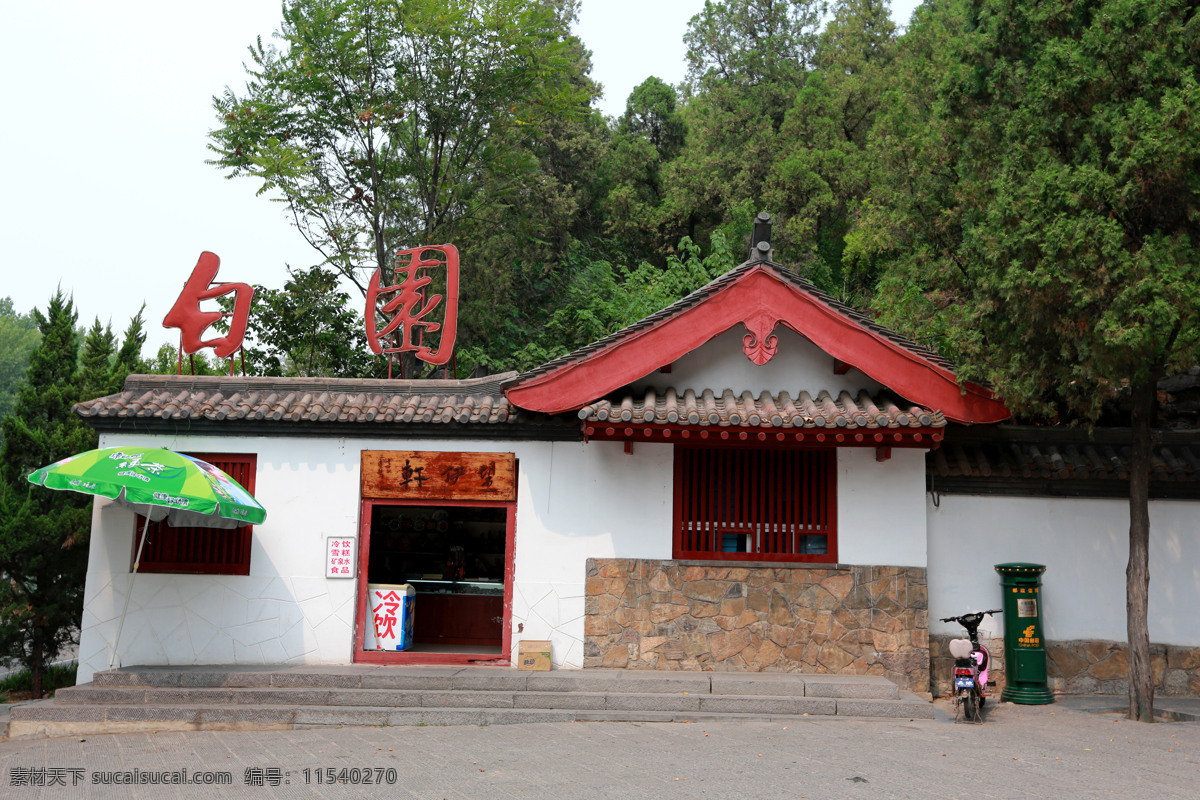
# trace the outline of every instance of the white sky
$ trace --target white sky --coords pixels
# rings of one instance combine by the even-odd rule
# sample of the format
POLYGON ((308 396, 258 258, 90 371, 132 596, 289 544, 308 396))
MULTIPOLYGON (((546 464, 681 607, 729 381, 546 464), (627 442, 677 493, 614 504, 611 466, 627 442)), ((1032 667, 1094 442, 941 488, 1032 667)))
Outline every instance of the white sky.
MULTIPOLYGON (((207 163, 207 134, 214 121, 210 98, 228 85, 241 90, 246 47, 260 34, 266 39, 278 27, 280 0, 206 0, 202 4, 157 0, 55 0, 15 2, 5 4, 0 43, 0 74, 8 76, 0 126, 0 151, 5 162, 0 183, 0 297, 11 296, 18 311, 44 307, 58 285, 73 295, 82 325, 98 316, 120 333, 144 301, 149 339, 144 355, 178 336, 160 325, 202 250, 214 251, 223 261, 218 279, 281 286, 288 266, 303 267, 316 262, 315 254, 289 225, 281 205, 254 195, 258 185, 247 179, 229 181, 207 163)), ((605 86, 602 111, 618 116, 631 89, 652 74, 673 85, 685 74, 683 36, 689 19, 703 7, 703 0, 584 0, 577 32, 593 53, 593 77, 605 86)), ((893 0, 893 18, 904 24, 919 0, 893 0)))

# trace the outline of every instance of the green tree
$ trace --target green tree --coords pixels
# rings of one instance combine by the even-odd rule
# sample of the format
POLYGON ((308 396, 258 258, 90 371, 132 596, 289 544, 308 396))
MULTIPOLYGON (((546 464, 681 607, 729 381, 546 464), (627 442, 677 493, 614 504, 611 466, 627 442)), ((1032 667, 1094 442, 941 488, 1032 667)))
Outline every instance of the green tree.
MULTIPOLYGON (((111 366, 108 393, 120 392, 127 376, 144 369, 144 363, 141 358, 141 351, 146 339, 144 315, 145 309, 144 304, 131 320, 124 333, 121 345, 117 351, 111 366)), ((82 399, 89 399, 86 394, 82 399)))
POLYGON ((808 0, 706 0, 703 10, 690 21, 684 40, 687 46, 688 76, 693 90, 731 85, 748 87, 797 82, 811 63, 816 46, 820 19, 825 10, 825 3, 808 0))
POLYGON ((102 327, 98 317, 84 336, 79 364, 78 395, 82 398, 91 398, 103 396, 111 392, 112 372, 112 361, 116 348, 116 339, 110 325, 102 327))
POLYGON ((15 311, 11 298, 0 298, 0 419, 7 415, 14 405, 18 388, 25 375, 30 354, 38 344, 40 336, 34 314, 22 314, 15 311))
POLYGON ((962 378, 990 381, 1017 413, 1095 421, 1114 392, 1129 391, 1132 438, 1127 596, 1131 719, 1153 720, 1153 687, 1148 630, 1148 485, 1158 380, 1169 370, 1195 364, 1200 349, 1200 112, 1200 9, 1185 0, 1050 0, 1041 3, 977 0, 931 4, 919 10, 905 40, 896 84, 873 138, 881 171, 855 241, 856 255, 892 260, 880 307, 898 299, 887 321, 911 332, 932 319, 944 350, 963 363, 962 378))
POLYGON ((80 400, 92 399, 121 391, 126 377, 142 367, 140 355, 146 336, 143 329, 144 306, 130 321, 119 348, 110 324, 102 327, 98 318, 82 336, 78 378, 80 400))
POLYGON ((261 182, 261 191, 280 194, 303 237, 336 269, 364 290, 362 271, 389 266, 395 250, 450 240, 460 219, 487 216, 481 206, 523 186, 531 161, 512 151, 513 142, 530 142, 551 118, 588 114, 589 93, 573 76, 580 63, 568 26, 576 11, 573 0, 302 0, 284 5, 279 45, 252 47, 246 92, 227 91, 213 100, 221 126, 210 133, 216 164, 230 176, 249 176, 261 182))
POLYGON ((814 59, 815 67, 798 93, 781 129, 782 145, 766 182, 764 207, 776 212, 781 220, 775 246, 820 287, 848 303, 862 305, 870 301, 878 275, 870 263, 843 265, 845 238, 871 183, 866 142, 883 97, 884 81, 893 59, 896 36, 886 0, 838 0, 833 6, 833 16, 820 35, 814 59))
MULTIPOLYGON (((532 130, 523 125, 499 131, 490 146, 506 156, 484 174, 474 212, 457 223, 455 234, 463 251, 458 339, 463 346, 491 347, 497 336, 493 323, 498 308, 517 306, 519 315, 547 300, 538 293, 528 291, 525 281, 547 282, 577 242, 594 242, 601 228, 601 205, 605 188, 604 163, 608 130, 601 113, 594 111, 548 116, 532 130)), ((575 37, 565 44, 571 60, 570 80, 576 92, 590 100, 599 94, 599 87, 589 78, 590 54, 575 37)))
POLYGON ((249 320, 247 339, 244 346, 247 373, 258 375, 289 376, 361 377, 386 374, 386 361, 370 352, 366 339, 362 309, 350 307, 350 296, 339 288, 339 275, 330 269, 317 266, 304 270, 293 270, 282 289, 257 287, 249 320))
POLYGON ((708 0, 700 14, 692 18, 684 38, 688 48, 687 102, 682 113, 688 130, 685 148, 663 172, 668 195, 663 212, 674 225, 673 232, 703 243, 719 226, 730 242, 739 242, 749 235, 754 215, 762 209, 770 173, 788 141, 782 132, 785 119, 814 64, 820 20, 826 5, 819 0, 708 0))
POLYGON ((715 233, 709 254, 703 255, 700 248, 685 237, 663 267, 644 261, 632 267, 600 258, 580 243, 558 269, 538 286, 550 302, 519 311, 514 308, 493 323, 502 333, 491 350, 474 345, 463 348, 460 362, 468 368, 481 365, 492 371, 527 370, 598 340, 657 311, 683 297, 732 268, 738 260, 719 231, 715 233))
POLYGON ((95 436, 71 410, 78 398, 78 344, 73 303, 59 291, 51 300, 46 314, 33 311, 42 339, 31 355, 25 381, 20 387, 15 408, 3 421, 4 442, 0 450, 0 649, 31 671, 33 696, 41 697, 44 668, 69 641, 80 620, 90 522, 89 497, 78 493, 48 491, 28 483, 25 477, 35 469, 95 446, 95 436))
POLYGON ((621 248, 633 258, 655 259, 665 251, 662 208, 664 201, 663 168, 678 156, 685 142, 686 127, 678 107, 676 90, 655 77, 650 77, 634 89, 627 100, 625 111, 617 121, 607 160, 611 183, 604 202, 605 232, 614 237, 621 248))
MULTIPOLYGON (((220 359, 211 356, 210 351, 202 350, 194 354, 185 356, 181 362, 178 348, 170 344, 162 344, 151 358, 140 363, 139 370, 152 374, 166 375, 185 374, 206 376, 228 374, 229 366, 220 359)), ((240 354, 234 354, 236 370, 240 354)))

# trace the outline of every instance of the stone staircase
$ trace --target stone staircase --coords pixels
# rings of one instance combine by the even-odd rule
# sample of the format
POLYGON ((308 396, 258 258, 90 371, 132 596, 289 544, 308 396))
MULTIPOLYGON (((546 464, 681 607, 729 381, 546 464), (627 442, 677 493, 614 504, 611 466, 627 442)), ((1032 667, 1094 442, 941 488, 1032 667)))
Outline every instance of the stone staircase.
POLYGON ((591 669, 529 672, 500 667, 354 665, 318 667, 131 667, 97 673, 92 683, 58 690, 54 699, 15 706, 10 713, 8 737, 19 738, 142 731, 281 730, 327 726, 472 725, 562 721, 697 722, 719 720, 785 720, 799 717, 856 717, 933 718, 933 706, 881 677, 762 673, 666 672, 591 669))

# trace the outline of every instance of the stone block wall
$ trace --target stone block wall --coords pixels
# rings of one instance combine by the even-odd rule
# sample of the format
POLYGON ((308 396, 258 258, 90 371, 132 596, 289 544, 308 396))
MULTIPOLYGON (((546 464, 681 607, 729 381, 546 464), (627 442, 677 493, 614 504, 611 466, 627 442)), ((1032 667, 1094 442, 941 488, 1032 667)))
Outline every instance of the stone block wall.
MULTIPOLYGON (((1058 694, 1128 695, 1128 648, 1126 643, 1094 640, 1047 642, 1047 675, 1050 689, 1058 694)), ((1200 695, 1200 648, 1151 644, 1151 660, 1156 694, 1164 696, 1200 695)), ((931 690, 936 697, 951 693, 952 674, 952 660, 949 656, 947 645, 952 636, 934 635, 930 641, 931 690)), ((997 681, 996 691, 1001 691, 1005 685, 1003 639, 981 640, 994 657, 990 677, 997 681)))
POLYGON ((628 559, 588 559, 585 593, 584 667, 678 670, 798 672, 881 675, 909 690, 922 693, 930 691, 926 569, 880 566, 819 567, 628 559))
MULTIPOLYGON (((1049 685, 1056 693, 1081 694, 1128 695, 1128 647, 1126 642, 1087 641, 1048 642, 1047 651, 1049 685)), ((1151 661, 1156 693, 1168 696, 1189 695, 1200 695, 1200 648, 1181 647, 1158 644, 1151 644, 1151 661)))

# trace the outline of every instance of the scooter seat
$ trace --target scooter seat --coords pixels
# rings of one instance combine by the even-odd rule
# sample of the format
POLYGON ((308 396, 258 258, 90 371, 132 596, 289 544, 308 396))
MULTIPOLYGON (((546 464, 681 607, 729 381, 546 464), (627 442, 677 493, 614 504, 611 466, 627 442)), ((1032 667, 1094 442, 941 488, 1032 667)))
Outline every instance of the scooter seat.
POLYGON ((964 659, 969 658, 973 648, 970 639, 951 639, 948 646, 951 656, 957 659, 964 659))

